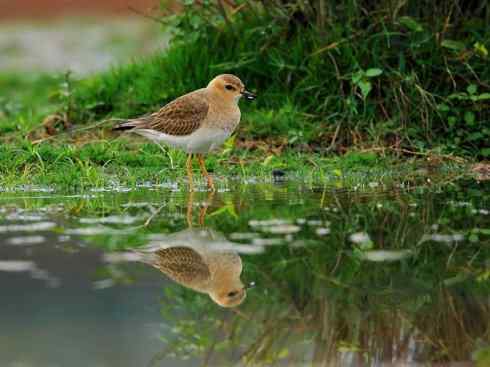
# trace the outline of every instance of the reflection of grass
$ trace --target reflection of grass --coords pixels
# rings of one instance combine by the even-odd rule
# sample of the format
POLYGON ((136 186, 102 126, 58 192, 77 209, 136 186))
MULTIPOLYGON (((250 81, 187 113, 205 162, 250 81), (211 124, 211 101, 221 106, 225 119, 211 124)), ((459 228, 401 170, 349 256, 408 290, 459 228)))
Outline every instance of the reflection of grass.
MULTIPOLYGON (((241 360, 253 365, 269 365, 283 361, 293 365, 307 359, 315 365, 341 365, 350 357, 360 362, 407 360, 410 356, 422 361, 468 360, 474 350, 483 350, 490 337, 490 315, 488 269, 486 262, 490 256, 489 217, 477 211, 489 206, 490 194, 471 182, 463 182, 462 186, 442 180, 431 187, 419 185, 406 192, 394 191, 380 194, 379 188, 358 192, 322 188, 304 189, 301 196, 289 194, 301 189, 297 186, 261 184, 246 186, 236 185, 233 191, 216 193, 205 224, 228 235, 235 232, 254 232, 261 238, 281 238, 284 245, 267 247, 265 254, 241 257, 245 264, 244 281, 255 281, 258 286, 249 292, 245 303, 235 314, 215 307, 208 298, 176 286, 169 289, 175 302, 162 310, 164 318, 176 333, 166 339, 164 351, 155 358, 155 366, 163 356, 187 357, 194 355, 207 360, 209 365, 219 365, 221 360, 241 360), (355 232, 368 232, 373 249, 412 251, 411 257, 392 263, 363 262, 357 252, 371 250, 351 243, 348 238, 355 232), (252 220, 269 220, 278 218, 297 223, 302 229, 290 239, 280 234, 266 233, 248 224, 252 220), (435 242, 426 236, 433 234, 462 234, 463 240, 457 243, 435 242), (327 226, 331 233, 319 237, 314 231, 318 225, 327 226)), ((163 189, 159 191, 140 190, 123 194, 110 193, 91 199, 78 198, 23 200, 8 200, 10 207, 17 206, 33 211, 56 203, 63 203, 63 211, 55 214, 67 228, 82 226, 76 219, 80 217, 100 217, 112 215, 141 216, 131 235, 113 235, 85 236, 85 242, 107 250, 112 250, 145 245, 148 234, 174 232, 186 226, 187 197, 180 192, 169 193, 163 189), (147 227, 140 226, 151 213, 149 206, 162 208, 147 227)), ((196 193, 196 205, 208 196, 204 193, 196 193)), ((128 229, 126 225, 114 224, 112 229, 128 229)))
POLYGON ((477 241, 470 240, 475 228, 488 228, 489 219, 472 210, 488 206, 490 196, 474 187, 461 188, 453 186, 440 195, 423 190, 409 194, 395 193, 388 196, 325 193, 324 204, 320 204, 321 193, 305 194, 302 203, 284 205, 287 195, 275 189, 264 194, 270 201, 261 200, 251 192, 242 194, 232 199, 239 218, 232 220, 226 216, 212 216, 207 223, 227 231, 247 232, 251 230, 247 224, 251 219, 312 219, 329 222, 330 234, 319 239, 314 233, 314 228, 305 224, 295 239, 307 243, 304 247, 282 246, 270 247, 264 255, 245 257, 245 279, 257 281, 258 287, 250 292, 246 304, 233 316, 196 300, 200 297, 187 292, 175 295, 176 299, 186 298, 175 307, 181 310, 189 308, 182 320, 177 322, 175 339, 166 346, 164 355, 184 356, 195 355, 208 360, 210 366, 239 358, 251 365, 269 365, 283 361, 295 365, 306 359, 318 366, 343 365, 352 357, 360 363, 403 361, 458 361, 470 359, 473 351, 479 348, 479 342, 490 342, 490 306, 488 299, 490 284, 480 276, 488 270, 486 262, 490 255, 490 237, 482 234, 477 241), (375 249, 410 249, 414 255, 408 259, 392 263, 372 263, 361 261, 348 240, 350 234, 361 230, 369 233, 375 249), (424 235, 435 233, 462 233, 465 239, 458 243, 442 243, 424 239, 424 235), (244 196, 256 199, 253 206, 239 199, 244 196), (463 200, 470 204, 458 205, 463 200))

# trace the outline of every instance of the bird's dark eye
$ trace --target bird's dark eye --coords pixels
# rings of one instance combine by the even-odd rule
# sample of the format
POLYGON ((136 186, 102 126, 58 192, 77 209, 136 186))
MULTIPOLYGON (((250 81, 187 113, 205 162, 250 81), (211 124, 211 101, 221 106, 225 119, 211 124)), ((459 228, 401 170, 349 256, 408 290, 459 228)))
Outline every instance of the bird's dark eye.
POLYGON ((236 296, 237 292, 235 291, 231 291, 233 292, 229 292, 227 296, 229 297, 233 297, 236 296))
POLYGON ((232 91, 230 90, 235 90, 235 88, 231 85, 226 85, 225 87, 226 89, 232 91))

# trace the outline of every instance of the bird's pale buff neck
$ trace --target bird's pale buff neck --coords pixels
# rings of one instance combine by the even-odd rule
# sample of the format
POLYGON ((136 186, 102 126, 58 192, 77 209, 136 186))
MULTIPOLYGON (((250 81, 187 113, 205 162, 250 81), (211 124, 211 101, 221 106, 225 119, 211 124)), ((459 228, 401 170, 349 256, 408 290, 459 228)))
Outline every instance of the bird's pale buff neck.
POLYGON ((209 126, 223 129, 230 132, 234 131, 240 120, 241 114, 238 103, 242 93, 226 90, 226 84, 223 80, 215 78, 205 89, 207 98, 209 103, 208 122, 209 126))

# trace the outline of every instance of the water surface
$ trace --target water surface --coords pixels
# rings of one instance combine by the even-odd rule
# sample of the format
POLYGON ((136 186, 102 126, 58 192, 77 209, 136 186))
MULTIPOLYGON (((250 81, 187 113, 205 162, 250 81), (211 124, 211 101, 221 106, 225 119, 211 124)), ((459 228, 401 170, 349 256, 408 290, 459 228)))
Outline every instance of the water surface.
POLYGON ((232 185, 236 189, 212 195, 206 192, 184 193, 169 187, 121 188, 66 194, 45 188, 1 193, 0 198, 0 326, 0 366, 7 366, 215 366, 244 365, 263 366, 412 366, 433 365, 484 366, 489 353, 490 317, 490 185, 469 180, 450 182, 440 181, 436 184, 398 184, 388 188, 378 184, 354 191, 288 182, 241 185, 232 185), (180 284, 139 257, 141 250, 160 247, 191 247, 203 251, 229 251, 242 260, 242 284, 256 283, 239 307, 222 308, 206 294, 180 284))

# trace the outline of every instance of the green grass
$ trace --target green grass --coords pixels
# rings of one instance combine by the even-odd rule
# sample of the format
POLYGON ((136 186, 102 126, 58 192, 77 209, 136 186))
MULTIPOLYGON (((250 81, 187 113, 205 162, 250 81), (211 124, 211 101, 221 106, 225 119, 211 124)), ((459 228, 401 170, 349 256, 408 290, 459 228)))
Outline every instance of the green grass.
MULTIPOLYGON (((65 144, 49 141, 35 145, 26 141, 0 145, 0 186, 7 188, 28 184, 53 186, 65 190, 82 190, 88 188, 119 185, 132 186, 146 182, 160 183, 177 181, 184 184, 186 155, 182 152, 169 150, 166 154, 156 145, 143 139, 125 137, 113 137, 77 145, 69 142, 65 144)), ((219 178, 219 186, 226 184, 228 178, 238 177, 243 180, 252 179, 271 181, 274 171, 282 170, 292 179, 308 182, 327 182, 344 187, 352 187, 356 185, 365 185, 372 181, 390 181, 402 171, 407 175, 412 174, 415 163, 395 167, 391 158, 381 158, 371 153, 353 153, 340 157, 335 156, 327 157, 313 153, 301 153, 294 150, 287 150, 279 154, 268 153, 258 150, 236 149, 230 144, 221 154, 211 155, 207 161, 208 168, 219 178)))
MULTIPOLYGON (((70 191, 119 185, 132 186, 146 182, 178 182, 185 186, 185 153, 169 150, 162 151, 158 146, 134 135, 110 133, 110 122, 99 126, 92 115, 96 127, 78 125, 68 132, 60 129, 60 134, 43 140, 43 128, 40 123, 46 115, 54 113, 75 113, 73 83, 64 76, 11 76, 0 77, 6 92, 4 98, 9 101, 4 107, 1 118, 0 153, 0 185, 5 191, 24 185, 42 185, 70 191), (71 101, 68 105, 59 99, 71 101)), ((402 163, 393 155, 379 154, 375 151, 352 150, 343 156, 322 153, 304 142, 322 135, 312 118, 299 111, 293 104, 286 102, 283 107, 276 110, 263 108, 255 111, 253 105, 245 108, 243 121, 237 134, 227 142, 221 152, 208 156, 208 169, 222 179, 217 180, 221 188, 227 187, 229 178, 271 180, 275 170, 284 171, 290 178, 310 182, 325 182, 340 187, 366 186, 370 182, 390 182, 402 172, 406 176, 413 175, 413 171, 425 166, 423 162, 406 160, 402 163)), ((110 84, 108 80, 116 81, 120 71, 114 71, 79 83, 98 83, 106 88, 110 84)), ((450 164, 442 170, 454 169, 450 164)), ((132 66, 141 67, 150 61, 132 66)))
MULTIPOLYGON (((206 85, 211 78, 220 73, 229 72, 239 75, 249 88, 258 92, 259 98, 250 106, 244 105, 242 136, 249 138, 282 138, 295 147, 307 144, 321 150, 329 148, 340 153, 353 146, 374 145, 402 147, 418 151, 431 149, 447 153, 483 158, 490 155, 485 143, 490 137, 488 103, 490 99, 488 57, 489 33, 484 12, 469 14, 458 19, 458 26, 444 30, 444 40, 441 35, 444 22, 434 22, 435 13, 404 7, 392 18, 388 4, 382 4, 365 16, 354 6, 345 4, 346 14, 331 15, 323 28, 292 23, 290 9, 270 8, 251 2, 226 22, 211 2, 203 8, 193 3, 171 24, 176 34, 167 51, 74 84, 69 100, 72 120, 76 123, 86 124, 109 116, 132 117, 155 109, 181 94, 206 85)), ((446 9, 441 9, 440 19, 447 19, 446 9)))
POLYGON ((62 86, 63 77, 59 75, 35 74, 4 74, 0 73, 0 143, 7 136, 14 136, 21 139, 32 129, 38 127, 45 116, 59 109, 59 105, 52 102, 62 86))
POLYGON ((73 189, 105 185, 114 180, 126 185, 148 180, 157 182, 182 178, 183 154, 176 152, 162 153, 158 147, 130 137, 119 137, 109 134, 110 122, 100 124, 104 119, 133 117, 153 111, 179 95, 204 86, 218 73, 231 72, 241 76, 248 88, 258 92, 259 98, 253 103, 241 102, 242 121, 234 141, 229 143, 224 152, 210 158, 209 166, 217 175, 269 178, 273 169, 285 169, 295 176, 320 180, 344 171, 366 170, 366 166, 398 171, 397 165, 413 158, 463 156, 472 161, 490 156, 487 143, 490 138, 489 91, 490 71, 486 52, 490 37, 481 12, 458 20, 458 28, 447 29, 441 42, 440 28, 444 23, 433 22, 434 13, 403 7, 395 17, 388 17, 386 3, 365 16, 351 5, 345 5, 345 13, 331 16, 328 22, 314 23, 309 12, 303 14, 312 25, 291 23, 295 16, 288 10, 265 7, 253 2, 225 21, 211 2, 203 9, 195 6, 170 21, 174 36, 169 49, 78 81, 68 74, 55 76, 0 75, 0 183, 9 186, 28 183, 52 185, 73 189), (75 127, 68 132, 58 125, 59 135, 34 145, 45 138, 41 121, 53 113, 75 127))

